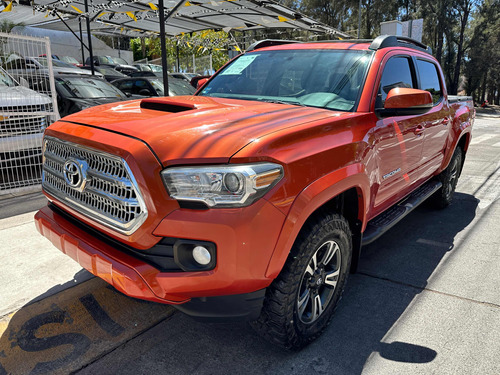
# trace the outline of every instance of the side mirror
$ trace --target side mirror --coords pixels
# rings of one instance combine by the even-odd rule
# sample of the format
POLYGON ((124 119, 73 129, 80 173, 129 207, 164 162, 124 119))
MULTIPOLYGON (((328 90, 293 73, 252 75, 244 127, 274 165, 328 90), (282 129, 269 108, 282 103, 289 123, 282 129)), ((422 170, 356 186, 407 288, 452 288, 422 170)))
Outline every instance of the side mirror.
POLYGON ((23 77, 19 77, 19 82, 20 86, 27 88, 30 88, 29 82, 23 77))
POLYGON ((417 89, 405 88, 392 88, 389 92, 385 101, 384 108, 377 110, 378 114, 383 117, 394 116, 419 115, 428 112, 433 106, 433 102, 432 95, 427 91, 417 89))
POLYGON ((200 89, 208 80, 208 78, 203 78, 199 80, 198 81, 196 87, 198 89, 200 89))

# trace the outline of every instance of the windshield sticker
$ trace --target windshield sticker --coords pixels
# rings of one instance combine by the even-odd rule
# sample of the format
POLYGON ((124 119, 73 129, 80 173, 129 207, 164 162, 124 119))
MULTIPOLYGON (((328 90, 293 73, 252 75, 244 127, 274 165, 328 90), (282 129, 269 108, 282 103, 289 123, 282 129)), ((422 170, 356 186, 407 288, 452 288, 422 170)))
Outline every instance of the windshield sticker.
POLYGON ((252 63, 254 59, 260 55, 258 54, 253 54, 251 55, 244 55, 239 58, 232 63, 228 68, 221 73, 219 74, 224 75, 238 75, 252 63))

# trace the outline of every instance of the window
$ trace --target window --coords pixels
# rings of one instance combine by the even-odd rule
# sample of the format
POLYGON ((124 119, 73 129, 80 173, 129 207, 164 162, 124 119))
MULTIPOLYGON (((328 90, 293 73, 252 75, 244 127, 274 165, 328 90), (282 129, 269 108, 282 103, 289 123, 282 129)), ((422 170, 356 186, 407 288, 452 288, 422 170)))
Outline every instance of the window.
POLYGON ((123 91, 128 93, 132 93, 132 89, 134 82, 135 81, 129 80, 126 81, 118 82, 116 85, 119 89, 123 91))
POLYGON ((371 59, 371 52, 348 50, 324 50, 306 49, 304 50, 279 50, 257 51, 241 55, 221 71, 204 87, 199 95, 205 96, 295 104, 344 111, 353 111, 364 82, 364 78, 371 59))
POLYGON ((441 99, 443 95, 439 77, 438 74, 437 67, 431 62, 424 60, 417 59, 417 65, 419 73, 421 85, 421 89, 430 92, 433 98, 434 105, 438 103, 441 99))
POLYGON ((386 64, 383 72, 379 89, 375 108, 383 108, 386 97, 390 90, 394 88, 414 88, 415 86, 409 60, 407 57, 392 57, 386 64))

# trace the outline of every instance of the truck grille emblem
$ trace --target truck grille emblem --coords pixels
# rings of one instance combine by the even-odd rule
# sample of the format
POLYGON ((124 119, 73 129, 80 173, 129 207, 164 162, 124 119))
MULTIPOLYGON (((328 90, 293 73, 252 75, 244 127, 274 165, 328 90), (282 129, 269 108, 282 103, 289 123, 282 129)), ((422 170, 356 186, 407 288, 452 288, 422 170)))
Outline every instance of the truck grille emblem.
POLYGON ((67 184, 72 188, 80 192, 82 192, 85 187, 87 180, 87 173, 88 166, 86 162, 81 160, 74 159, 70 159, 65 162, 63 169, 64 177, 67 184))

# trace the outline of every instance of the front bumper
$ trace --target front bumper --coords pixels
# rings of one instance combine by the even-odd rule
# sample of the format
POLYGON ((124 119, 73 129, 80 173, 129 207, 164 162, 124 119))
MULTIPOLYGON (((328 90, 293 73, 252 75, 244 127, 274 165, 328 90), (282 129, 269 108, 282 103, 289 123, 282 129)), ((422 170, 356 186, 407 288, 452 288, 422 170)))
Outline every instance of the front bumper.
POLYGON ((174 237, 210 241, 217 245, 217 264, 214 270, 191 272, 163 272, 133 254, 121 250, 118 242, 102 240, 102 236, 93 235, 88 227, 48 206, 39 211, 35 216, 35 221, 38 231, 47 238, 60 250, 72 258, 93 274, 101 278, 123 293, 136 298, 175 305, 184 304, 180 309, 190 315, 203 318, 222 317, 255 317, 264 297, 264 289, 273 281, 264 276, 285 216, 268 202, 263 199, 249 207, 227 210, 177 210, 168 215, 155 230, 155 235, 161 237, 174 237), (233 311, 228 308, 237 306, 233 311), (224 304, 227 308, 221 308, 224 304))

